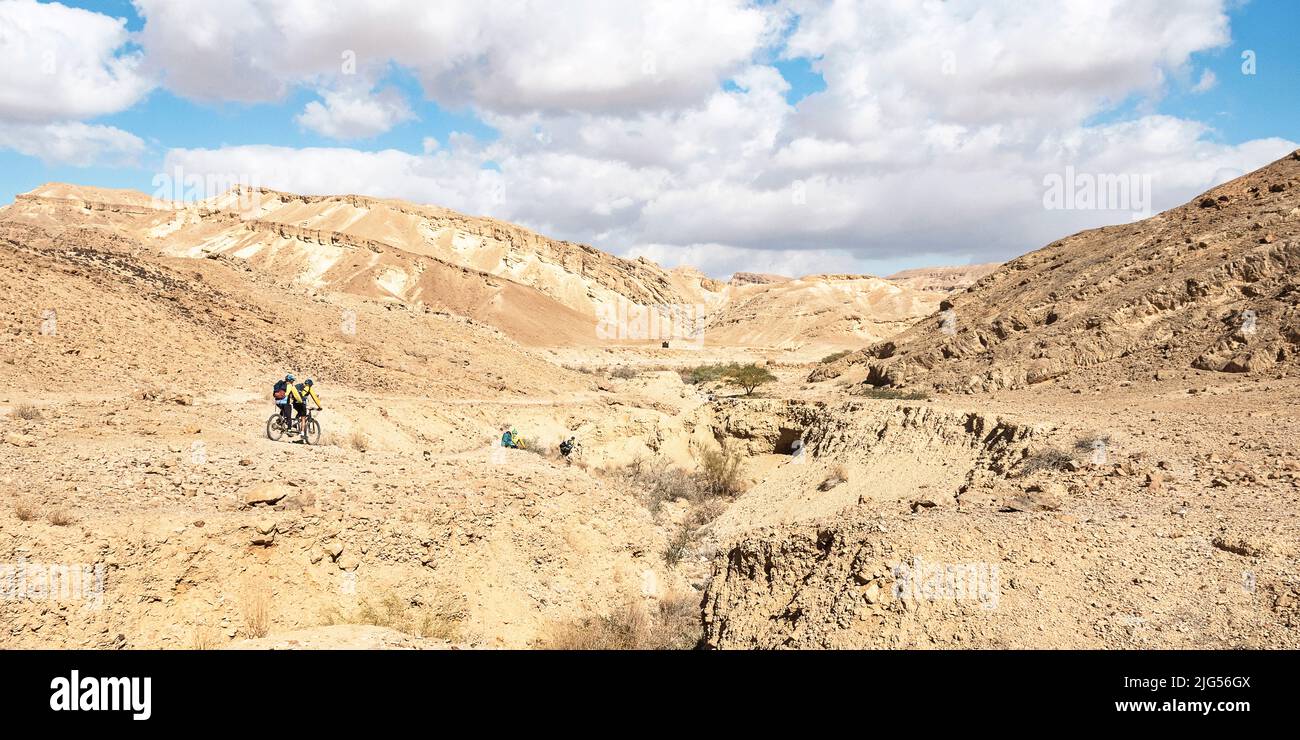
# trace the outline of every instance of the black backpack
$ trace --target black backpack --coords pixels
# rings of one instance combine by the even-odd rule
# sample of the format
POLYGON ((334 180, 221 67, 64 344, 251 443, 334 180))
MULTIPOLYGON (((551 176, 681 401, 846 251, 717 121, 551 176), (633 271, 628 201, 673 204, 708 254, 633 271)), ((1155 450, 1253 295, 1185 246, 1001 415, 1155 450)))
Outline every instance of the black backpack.
POLYGON ((274 399, 278 401, 285 399, 287 394, 287 381, 281 380, 274 384, 273 391, 274 399))

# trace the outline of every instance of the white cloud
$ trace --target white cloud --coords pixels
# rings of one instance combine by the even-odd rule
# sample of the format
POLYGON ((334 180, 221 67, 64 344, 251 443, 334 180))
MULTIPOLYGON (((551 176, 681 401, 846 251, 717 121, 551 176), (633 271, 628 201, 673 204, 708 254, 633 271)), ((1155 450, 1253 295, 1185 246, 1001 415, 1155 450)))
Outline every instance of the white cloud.
MULTIPOLYGON (((1148 113, 1172 81, 1192 89, 1213 83, 1204 72, 1195 86, 1193 53, 1219 48, 1230 40, 1223 0, 1192 0, 1174 5, 1153 0, 1098 0, 1089 3, 792 1, 752 7, 735 2, 583 5, 488 2, 429 8, 393 1, 365 14, 353 7, 241 1, 180 13, 157 0, 140 0, 148 19, 142 42, 173 88, 198 97, 266 99, 298 84, 327 89, 367 89, 393 63, 409 67, 439 104, 465 104, 501 136, 487 145, 459 133, 418 153, 243 146, 171 152, 168 159, 195 171, 245 172, 276 188, 313 193, 356 192, 404 198, 517 221, 553 236, 585 241, 610 251, 696 261, 720 276, 735 270, 807 271, 873 270, 909 259, 991 260, 1012 256, 1082 228, 1129 220, 1130 212, 1044 209, 1044 177, 1065 171, 1150 178, 1153 211, 1180 203, 1227 176, 1259 167, 1297 145, 1278 138, 1226 145, 1203 123, 1148 113), (759 53, 783 23, 798 16, 782 54, 810 58, 828 86, 791 106, 786 81, 759 53), (234 49, 226 64, 196 66, 194 50, 234 49), (357 81, 338 78, 339 60, 349 50, 357 54, 357 81), (1118 120, 1104 116, 1136 98, 1141 114, 1118 120)), ((368 98, 320 104, 304 113, 305 124, 339 138, 392 125, 368 98)))
POLYGON ((324 136, 336 139, 358 139, 369 138, 386 132, 398 124, 413 119, 414 115, 400 93, 391 89, 376 93, 365 90, 346 87, 340 90, 326 90, 321 93, 323 101, 311 101, 296 119, 299 124, 324 136))
POLYGON ((162 72, 171 90, 196 99, 263 101, 278 99, 295 84, 335 80, 345 72, 343 60, 354 57, 359 75, 377 76, 391 61, 415 72, 429 95, 449 104, 472 104, 484 110, 521 112, 535 109, 632 110, 687 103, 706 95, 761 47, 773 30, 771 14, 739 0, 712 0, 706 3, 646 3, 635 0, 524 2, 517 0, 485 0, 473 3, 429 3, 422 0, 395 0, 377 5, 338 0, 232 0, 220 3, 179 3, 172 0, 135 0, 146 22, 139 39, 152 65, 162 72))
POLYGON ((130 133, 114 127, 73 122, 42 124, 0 122, 0 149, 11 149, 26 155, 37 157, 48 164, 63 164, 84 167, 100 164, 109 165, 133 164, 144 151, 145 145, 141 139, 130 133))
POLYGON ((153 86, 141 72, 141 54, 123 50, 129 36, 123 22, 103 15, 54 3, 42 4, 29 0, 8 0, 0 4, 0 121, 39 123, 89 118, 121 111, 138 102, 153 86))

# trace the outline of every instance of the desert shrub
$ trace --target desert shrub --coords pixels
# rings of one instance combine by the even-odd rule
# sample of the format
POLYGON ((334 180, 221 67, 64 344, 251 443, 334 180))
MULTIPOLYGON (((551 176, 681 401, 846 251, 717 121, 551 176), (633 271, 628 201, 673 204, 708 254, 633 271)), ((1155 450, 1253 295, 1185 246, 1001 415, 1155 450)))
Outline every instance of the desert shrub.
POLYGON ((701 496, 697 478, 683 469, 669 466, 666 460, 661 458, 649 459, 637 458, 618 472, 630 485, 643 505, 652 512, 657 512, 663 502, 679 499, 695 500, 701 496))
POLYGON ((693 530, 688 526, 681 526, 670 539, 662 553, 665 564, 671 567, 675 566, 689 555, 695 539, 693 530))
POLYGON ((61 508, 50 511, 47 517, 47 521, 54 526, 67 526, 75 522, 75 518, 69 510, 61 508))
POLYGON ((221 643, 219 631, 210 625, 203 624, 201 625, 196 625, 192 633, 190 647, 194 650, 212 650, 217 648, 221 643))
POLYGON ((867 386, 859 386, 853 391, 853 395, 868 398, 887 400, 928 400, 931 395, 922 391, 905 391, 898 389, 867 386))
POLYGON ((10 417, 14 419, 31 421, 43 418, 41 410, 35 405, 24 403, 15 406, 10 412, 10 417))
POLYGON ((371 445, 369 438, 361 430, 353 430, 349 438, 349 443, 352 448, 361 452, 365 452, 369 450, 371 445))
POLYGON ((719 449, 706 448, 699 453, 700 470, 699 475, 702 490, 705 494, 713 496, 734 496, 742 492, 743 479, 742 481, 743 457, 737 452, 725 446, 719 449))
POLYGON ((724 513, 728 505, 724 499, 716 497, 709 497, 698 501, 693 504, 687 518, 686 525, 697 528, 708 524, 724 513))
POLYGON ((245 588, 241 604, 244 624, 244 634, 250 638, 260 638, 266 636, 269 632, 271 621, 271 594, 266 588, 250 585, 245 588))
POLYGON ((630 601, 622 608, 610 615, 597 615, 553 623, 538 646, 543 649, 562 650, 654 650, 693 649, 701 643, 702 629, 698 601, 693 595, 670 595, 659 602, 653 612, 637 600, 630 601))
POLYGON ((464 617, 463 610, 454 600, 445 600, 437 605, 426 606, 411 600, 402 599, 394 591, 387 591, 375 603, 364 599, 356 609, 346 613, 335 609, 326 614, 326 624, 360 624, 384 627, 415 636, 451 641, 460 639, 460 627, 464 617))
POLYGON ((821 364, 829 364, 845 357, 853 352, 850 350, 842 350, 823 357, 819 362, 821 364))
POLYGON ((1071 454, 1057 447, 1044 447, 1030 453, 1023 459, 1020 474, 1026 476, 1042 471, 1064 470, 1073 459, 1071 454))
POLYGON ((694 384, 723 380, 731 368, 739 367, 735 362, 729 365, 719 364, 700 365, 696 367, 679 370, 684 382, 694 384))
POLYGON ((617 379, 621 379, 628 380, 638 378, 639 372, 635 369, 628 366, 619 366, 610 372, 610 377, 617 379))
POLYGON ((14 510, 15 516, 21 521, 33 521, 39 516, 39 508, 34 502, 29 499, 21 499, 15 503, 14 510))
POLYGON ((537 440, 525 440, 524 445, 518 448, 523 451, 532 453, 547 459, 560 461, 561 457, 558 448, 559 442, 550 443, 537 440))

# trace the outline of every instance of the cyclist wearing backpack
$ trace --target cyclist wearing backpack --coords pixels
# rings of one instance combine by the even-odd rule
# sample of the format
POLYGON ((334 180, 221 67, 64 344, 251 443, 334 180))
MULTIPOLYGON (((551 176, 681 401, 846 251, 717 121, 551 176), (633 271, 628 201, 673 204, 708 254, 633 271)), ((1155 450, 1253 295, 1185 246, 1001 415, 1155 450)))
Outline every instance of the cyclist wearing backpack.
POLYGON ((311 379, 307 379, 304 383, 289 386, 288 395, 296 415, 295 422, 302 425, 307 415, 307 399, 311 400, 315 403, 317 410, 323 410, 323 406, 313 387, 315 382, 311 379))
POLYGON ((289 388, 295 379, 294 374, 290 373, 281 380, 276 382, 273 387, 273 397, 278 410, 281 415, 287 427, 291 421, 290 413, 291 409, 289 398, 289 388))

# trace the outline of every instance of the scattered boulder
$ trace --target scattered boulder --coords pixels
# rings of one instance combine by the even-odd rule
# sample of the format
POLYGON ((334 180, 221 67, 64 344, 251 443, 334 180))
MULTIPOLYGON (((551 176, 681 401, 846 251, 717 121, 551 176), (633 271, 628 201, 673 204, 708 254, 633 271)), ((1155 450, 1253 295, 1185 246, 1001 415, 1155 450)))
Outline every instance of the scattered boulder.
POLYGON ((9 432, 4 435, 4 441, 8 444, 20 447, 31 447, 35 445, 35 438, 31 435, 18 432, 9 432))
POLYGON ((278 482, 271 482, 256 485, 246 490, 243 496, 245 505, 251 507, 259 505, 273 505, 290 494, 292 490, 287 486, 278 482))

